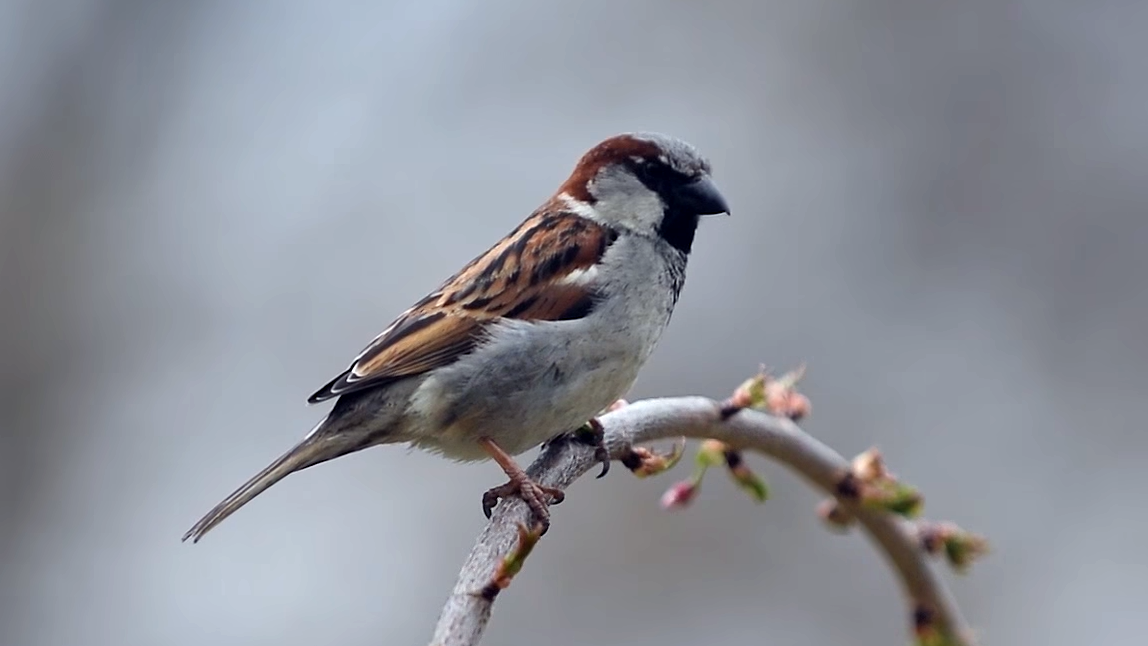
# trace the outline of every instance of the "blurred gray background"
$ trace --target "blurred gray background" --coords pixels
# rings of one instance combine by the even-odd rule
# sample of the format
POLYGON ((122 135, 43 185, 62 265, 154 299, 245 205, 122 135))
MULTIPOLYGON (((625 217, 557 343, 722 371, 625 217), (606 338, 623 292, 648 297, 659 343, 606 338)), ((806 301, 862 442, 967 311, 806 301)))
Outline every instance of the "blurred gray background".
MULTIPOLYGON (((1148 296, 1147 2, 1049 0, 728 2, 424 2, 11 0, 0 4, 0 411, 0 643, 5 646, 423 644, 481 524, 480 493, 503 479, 494 464, 460 466, 399 448, 375 449, 288 478, 193 547, 178 538, 203 512, 302 436, 322 413, 302 403, 402 309, 514 226, 557 186, 586 147, 620 130, 655 129, 688 138, 710 156, 735 215, 704 222, 677 315, 632 395, 726 394, 762 362, 779 369, 809 362, 810 431, 849 456, 876 443, 902 477, 926 491, 929 514, 990 535, 996 552, 964 578, 945 575, 986 645, 1140 644, 1148 595, 1143 514, 1148 296)), ((486 643, 515 645, 905 644, 906 613, 896 580, 862 537, 830 535, 815 518, 816 495, 781 467, 754 460, 773 485, 774 499, 758 508, 716 473, 693 508, 675 515, 658 510, 658 495, 688 468, 645 482, 616 469, 607 480, 577 482, 542 547, 497 606, 486 643)))

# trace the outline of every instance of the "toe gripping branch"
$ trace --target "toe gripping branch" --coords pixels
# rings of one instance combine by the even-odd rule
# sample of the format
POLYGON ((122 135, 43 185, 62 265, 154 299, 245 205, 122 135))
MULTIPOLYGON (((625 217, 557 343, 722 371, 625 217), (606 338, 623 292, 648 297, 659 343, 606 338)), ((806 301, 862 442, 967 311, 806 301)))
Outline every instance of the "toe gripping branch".
MULTIPOLYGON (((605 442, 605 431, 603 426, 597 418, 593 418, 572 434, 574 439, 579 442, 595 448, 595 461, 601 463, 602 469, 596 477, 600 479, 606 476, 610 467, 610 454, 605 442)), ((612 410, 620 406, 616 403, 608 410, 612 410)))

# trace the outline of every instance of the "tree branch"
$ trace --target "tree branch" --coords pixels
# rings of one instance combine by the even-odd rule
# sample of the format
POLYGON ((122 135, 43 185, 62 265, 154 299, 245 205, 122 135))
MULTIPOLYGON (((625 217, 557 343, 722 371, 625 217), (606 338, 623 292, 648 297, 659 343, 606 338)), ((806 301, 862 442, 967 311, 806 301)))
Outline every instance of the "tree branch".
MULTIPOLYGON (((973 637, 954 600, 933 569, 916 524, 886 510, 867 506, 852 487, 842 486, 853 478, 854 466, 836 452, 802 430, 793 421, 751 409, 739 409, 732 416, 727 405, 702 397, 645 399, 600 416, 611 458, 620 460, 632 455, 632 447, 640 443, 676 437, 711 438, 725 443, 733 449, 757 451, 789 467, 819 489, 835 497, 846 516, 857 520, 893 567, 911 604, 913 624, 921 643, 973 646, 973 637)), ((432 646, 477 646, 485 629, 499 588, 490 584, 507 554, 515 553, 521 524, 528 522, 529 509, 518 499, 501 502, 464 563, 455 586, 442 611, 431 642, 432 646)), ((593 449, 575 442, 560 442, 547 447, 527 471, 530 476, 545 485, 566 488, 595 465, 593 449)))

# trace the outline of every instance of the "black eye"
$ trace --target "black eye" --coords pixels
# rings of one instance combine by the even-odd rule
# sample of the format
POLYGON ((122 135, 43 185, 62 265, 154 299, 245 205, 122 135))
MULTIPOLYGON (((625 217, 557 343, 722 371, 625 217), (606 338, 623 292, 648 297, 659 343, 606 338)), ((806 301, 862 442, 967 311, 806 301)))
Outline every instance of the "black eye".
POLYGON ((633 169, 636 176, 649 188, 659 193, 669 189, 690 182, 691 177, 674 169, 668 165, 656 159, 639 159, 634 162, 633 169))

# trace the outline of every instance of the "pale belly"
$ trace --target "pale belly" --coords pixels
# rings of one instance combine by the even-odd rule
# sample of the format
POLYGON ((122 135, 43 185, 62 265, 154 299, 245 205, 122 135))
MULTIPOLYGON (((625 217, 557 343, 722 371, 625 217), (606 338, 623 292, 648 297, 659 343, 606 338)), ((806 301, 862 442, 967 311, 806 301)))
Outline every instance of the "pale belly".
POLYGON ((540 334, 537 328, 524 327, 517 329, 449 369, 428 379, 417 394, 411 407, 423 421, 409 441, 414 445, 463 462, 488 457, 476 440, 487 436, 509 454, 517 455, 563 433, 573 431, 625 394, 633 384, 653 342, 639 335, 609 334, 582 326, 568 325, 540 334))

